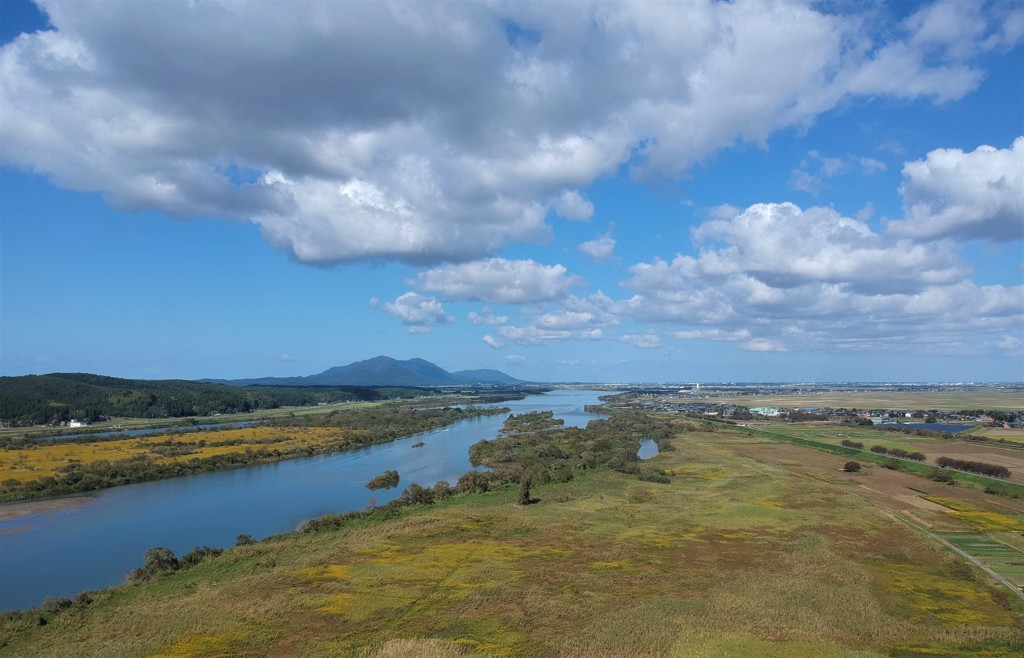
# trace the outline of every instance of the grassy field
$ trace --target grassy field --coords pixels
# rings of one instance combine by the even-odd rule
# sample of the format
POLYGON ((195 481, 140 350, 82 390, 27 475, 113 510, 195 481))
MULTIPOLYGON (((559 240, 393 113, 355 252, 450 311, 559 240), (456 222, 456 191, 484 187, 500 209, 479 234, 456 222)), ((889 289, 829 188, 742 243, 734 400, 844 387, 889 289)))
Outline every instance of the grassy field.
MULTIPOLYGON (((572 482, 534 487, 535 505, 517 506, 515 488, 459 497, 436 505, 407 509, 397 519, 361 521, 340 530, 280 537, 241 547, 154 582, 105 591, 58 614, 36 611, 15 616, 0 625, 4 656, 347 656, 363 658, 426 658, 436 656, 511 656, 590 658, 669 656, 867 657, 876 656, 1019 656, 1024 649, 1024 609, 1018 599, 921 533, 895 520, 873 500, 853 494, 869 481, 872 492, 890 477, 920 478, 889 471, 853 478, 838 470, 844 458, 797 446, 767 443, 734 431, 682 432, 673 442, 676 449, 653 460, 673 476, 671 484, 652 484, 606 470, 580 472, 572 482)), ((996 551, 985 532, 948 513, 954 509, 933 503, 952 531, 973 532, 980 550, 996 551)), ((991 511, 972 489, 950 488, 939 491, 965 509, 991 511)))
POLYGON ((983 389, 968 391, 949 391, 908 392, 888 391, 864 392, 835 392, 816 395, 761 395, 707 398, 709 402, 738 404, 750 407, 812 408, 903 409, 952 411, 981 409, 990 410, 1024 410, 1024 390, 983 389))
POLYGON ((101 460, 114 461, 140 455, 155 461, 177 461, 221 455, 268 447, 286 450, 309 445, 316 446, 343 436, 345 432, 336 428, 314 427, 272 427, 257 426, 249 427, 153 435, 87 443, 62 443, 51 445, 36 445, 29 448, 0 450, 0 482, 9 479, 27 481, 55 474, 57 469, 74 461, 86 464, 101 460), (185 447, 189 452, 182 455, 173 455, 173 446, 185 447), (195 444, 201 441, 207 442, 203 447, 195 444))

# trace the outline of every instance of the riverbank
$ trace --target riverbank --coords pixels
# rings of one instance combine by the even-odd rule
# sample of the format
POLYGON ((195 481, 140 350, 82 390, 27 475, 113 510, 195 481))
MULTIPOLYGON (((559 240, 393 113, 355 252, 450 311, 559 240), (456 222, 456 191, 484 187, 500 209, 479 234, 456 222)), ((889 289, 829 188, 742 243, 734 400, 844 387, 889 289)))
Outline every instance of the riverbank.
POLYGON ((272 425, 119 438, 108 437, 95 441, 34 441, 0 450, 0 503, 91 491, 127 484, 240 467, 359 448, 442 427, 464 419, 508 412, 507 408, 469 407, 442 407, 414 410, 398 402, 368 406, 356 406, 327 410, 318 415, 282 416, 272 425))
MULTIPOLYGON (((845 493, 876 476, 813 478, 774 464, 768 449, 751 458, 743 451, 766 447, 733 430, 704 431, 676 421, 672 448, 647 461, 671 475, 668 484, 647 483, 607 468, 575 469, 569 482, 534 483, 531 505, 519 505, 516 484, 362 516, 314 532, 289 534, 234 548, 149 582, 92 593, 78 601, 10 616, 0 627, 0 643, 10 656, 298 655, 372 658, 437 656, 632 657, 662 655, 866 656, 985 655, 1006 658, 1020 654, 1024 611, 981 574, 865 500, 845 493)), ((822 473, 840 472, 841 456, 823 455, 822 473)), ((787 459, 801 464, 804 449, 788 447, 787 459)), ((588 441, 587 431, 568 430, 563 433, 588 441)))

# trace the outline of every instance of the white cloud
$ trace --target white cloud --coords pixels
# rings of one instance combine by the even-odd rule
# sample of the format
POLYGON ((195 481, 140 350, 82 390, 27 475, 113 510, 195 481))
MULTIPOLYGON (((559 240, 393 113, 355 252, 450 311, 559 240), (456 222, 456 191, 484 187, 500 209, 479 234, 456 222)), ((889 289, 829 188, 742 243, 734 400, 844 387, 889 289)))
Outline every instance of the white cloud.
POLYGON ((785 346, 780 342, 776 340, 763 338, 756 338, 741 344, 740 348, 747 351, 762 352, 782 352, 786 351, 785 346))
POLYGON ((504 343, 490 335, 485 335, 482 339, 484 343, 493 349, 500 349, 504 347, 504 343))
POLYGON ((749 341, 751 338, 750 331, 746 329, 731 331, 727 331, 715 328, 713 329, 704 329, 680 331, 668 332, 673 337, 682 340, 693 340, 704 339, 721 342, 730 342, 749 341))
POLYGON ((925 243, 886 239, 863 223, 826 208, 801 209, 793 204, 756 204, 728 219, 709 219, 692 232, 702 247, 697 257, 678 255, 670 262, 658 259, 632 266, 633 277, 624 283, 634 296, 612 307, 635 321, 667 323, 676 327, 668 335, 685 340, 704 339, 736 342, 749 351, 818 350, 968 354, 984 349, 982 344, 1024 325, 1024 286, 978 286, 969 280, 970 271, 952 252, 950 242, 925 243))
POLYGON ((593 216, 594 210, 593 204, 577 191, 574 190, 570 191, 564 191, 558 198, 553 205, 556 212, 561 216, 570 220, 588 220, 593 216))
POLYGON ((572 336, 572 332, 564 330, 559 330, 543 329, 533 326, 519 327, 507 326, 499 328, 499 334, 504 338, 519 345, 526 346, 539 346, 550 342, 566 340, 572 336))
POLYGON ((813 150, 807 153, 807 158, 801 161, 800 167, 791 171, 789 185, 795 189, 817 195, 826 185, 826 181, 835 177, 856 172, 862 175, 870 175, 887 170, 887 165, 883 162, 873 158, 861 156, 848 156, 842 157, 826 156, 817 151, 813 150))
POLYGON ((522 365, 526 361, 526 357, 521 355, 508 355, 503 359, 507 365, 514 366, 522 365))
POLYGON ((906 163, 903 169, 904 182, 900 190, 904 200, 905 219, 888 223, 888 233, 897 238, 932 239, 950 238, 1001 241, 1024 239, 1024 137, 1018 137, 1009 149, 980 146, 969 154, 957 149, 939 149, 929 152, 925 159, 906 163))
POLYGON ((995 348, 1005 353, 1010 356, 1020 356, 1024 355, 1024 340, 1016 336, 1008 335, 1003 335, 995 342, 995 348))
POLYGON ((471 325, 499 325, 506 324, 509 320, 508 316, 497 316, 490 313, 486 313, 482 315, 474 311, 467 314, 467 319, 471 325))
POLYGON ((400 318, 409 333, 428 333, 432 326, 450 324, 455 320, 445 314, 442 304, 435 298, 425 297, 412 292, 408 292, 400 296, 393 302, 388 302, 381 304, 377 299, 371 300, 371 306, 381 308, 385 311, 400 318))
POLYGON ((84 0, 40 0, 55 29, 18 37, 0 50, 0 164, 42 173, 65 188, 100 192, 118 208, 254 221, 271 244, 304 262, 324 264, 383 259, 418 264, 463 262, 492 255, 509 244, 550 238, 549 211, 584 220, 595 212, 581 192, 598 178, 628 167, 637 177, 677 175, 716 152, 740 142, 764 143, 778 129, 805 125, 853 96, 927 97, 939 102, 957 98, 974 88, 982 75, 972 64, 982 53, 1018 43, 1024 31, 1020 10, 1011 6, 978 12, 970 1, 928 5, 895 29, 879 7, 850 5, 835 13, 799 2, 581 3, 568 12, 560 3, 318 3, 301 12, 286 3, 229 2, 91 2, 84 0), (539 36, 535 44, 511 40, 503 27, 511 22, 539 36))
POLYGON ((578 246, 578 249, 598 260, 604 260, 610 258, 613 254, 617 242, 611 236, 611 228, 608 232, 591 241, 584 242, 578 246))
POLYGON ((494 303, 512 303, 519 304, 553 300, 563 297, 569 288, 582 282, 579 277, 569 276, 565 267, 561 265, 546 266, 531 260, 510 260, 494 258, 457 265, 447 265, 420 273, 413 284, 419 289, 437 293, 450 300, 473 300, 494 303))
POLYGON ((652 349, 661 347, 660 336, 651 333, 645 334, 628 334, 621 337, 622 341, 633 345, 636 347, 646 349, 652 349))

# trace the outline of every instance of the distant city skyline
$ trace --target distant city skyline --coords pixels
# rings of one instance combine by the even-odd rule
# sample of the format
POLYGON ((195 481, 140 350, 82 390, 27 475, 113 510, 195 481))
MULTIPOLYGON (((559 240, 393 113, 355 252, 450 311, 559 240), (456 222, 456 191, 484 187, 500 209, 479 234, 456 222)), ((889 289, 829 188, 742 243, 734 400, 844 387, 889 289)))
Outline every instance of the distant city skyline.
POLYGON ((2 0, 0 9, 0 375, 78 371, 149 380, 304 376, 380 355, 427 359, 449 371, 494 368, 523 380, 601 382, 1018 382, 1024 379, 1024 8, 1021 2, 780 3, 355 3, 240 3, 41 1, 2 0))

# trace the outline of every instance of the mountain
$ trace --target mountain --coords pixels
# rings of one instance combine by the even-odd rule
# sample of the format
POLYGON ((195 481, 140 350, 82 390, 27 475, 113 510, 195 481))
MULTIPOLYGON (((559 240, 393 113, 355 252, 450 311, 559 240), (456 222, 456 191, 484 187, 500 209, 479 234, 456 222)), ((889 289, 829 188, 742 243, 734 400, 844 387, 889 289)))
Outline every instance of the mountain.
POLYGON ((473 385, 510 385, 527 383, 497 370, 487 369, 459 371, 452 373, 424 359, 397 360, 386 356, 379 356, 370 359, 328 369, 320 373, 303 377, 272 377, 236 380, 215 380, 234 385, 283 386, 415 386, 419 387, 473 385))
POLYGON ((464 370, 450 373, 456 378, 467 384, 478 384, 485 385, 506 384, 504 385, 526 383, 521 380, 512 377, 501 371, 492 369, 479 369, 475 370, 464 370))

